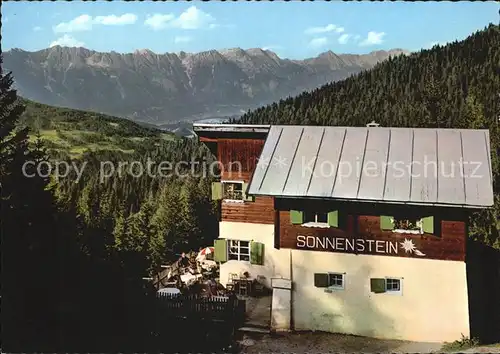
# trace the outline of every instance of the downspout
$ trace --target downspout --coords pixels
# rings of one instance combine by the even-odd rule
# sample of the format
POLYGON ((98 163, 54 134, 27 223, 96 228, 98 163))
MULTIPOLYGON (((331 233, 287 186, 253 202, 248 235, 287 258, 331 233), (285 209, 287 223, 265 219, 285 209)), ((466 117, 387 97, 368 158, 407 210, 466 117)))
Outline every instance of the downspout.
POLYGON ((293 274, 293 266, 292 255, 292 251, 291 249, 289 250, 290 256, 289 255, 290 263, 290 279, 291 283, 290 296, 290 330, 294 332, 294 315, 293 296, 294 289, 293 274))

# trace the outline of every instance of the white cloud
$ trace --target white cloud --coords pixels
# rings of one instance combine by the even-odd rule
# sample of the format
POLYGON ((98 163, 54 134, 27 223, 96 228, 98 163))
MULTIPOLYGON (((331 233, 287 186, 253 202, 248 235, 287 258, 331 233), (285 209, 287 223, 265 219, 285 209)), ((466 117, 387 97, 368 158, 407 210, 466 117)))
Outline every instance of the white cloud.
POLYGON ((131 13, 127 13, 120 16, 113 15, 105 16, 95 16, 94 20, 96 24, 109 25, 125 25, 134 24, 137 20, 137 16, 131 13))
POLYGON ((177 43, 185 43, 190 42, 192 41, 192 37, 188 36, 177 36, 174 38, 174 42, 177 43))
POLYGON ((196 6, 191 6, 177 17, 172 14, 153 14, 147 18, 144 24, 149 27, 155 30, 160 30, 168 27, 188 30, 192 30, 206 28, 213 29, 221 26, 216 23, 215 18, 210 14, 198 9, 196 6))
POLYGON ((341 44, 346 44, 351 36, 350 34, 343 34, 338 38, 338 42, 341 44))
POLYGON ((323 27, 312 27, 305 30, 305 33, 308 34, 315 34, 326 33, 336 31, 338 27, 336 25, 332 24, 329 24, 323 27))
POLYGON ((200 10, 195 6, 191 6, 185 11, 176 19, 173 22, 174 26, 183 29, 199 29, 204 27, 209 26, 215 23, 215 18, 211 15, 200 10))
POLYGON ((64 35, 51 43, 50 42, 50 47, 57 46, 55 45, 70 47, 82 47, 84 46, 84 42, 79 41, 73 37, 67 34, 64 34, 64 35))
POLYGON ((353 39, 353 40, 357 42, 358 41, 360 40, 361 36, 359 35, 355 35, 353 39))
POLYGON ((154 30, 160 30, 166 28, 169 22, 175 18, 176 17, 172 14, 155 14, 148 16, 144 23, 147 26, 153 29, 154 30))
POLYGON ((328 25, 321 27, 313 27, 309 28, 304 31, 305 34, 317 34, 328 33, 332 32, 341 33, 345 31, 344 27, 339 27, 333 24, 328 24, 328 25))
POLYGON ((137 20, 137 16, 134 14, 129 13, 119 16, 115 15, 101 16, 92 17, 92 16, 85 14, 79 16, 68 22, 63 22, 53 27, 54 32, 59 33, 68 33, 82 31, 87 31, 92 30, 94 25, 125 25, 134 24, 137 20))
POLYGON ((68 22, 63 22, 53 27, 54 32, 58 33, 71 32, 83 31, 87 31, 92 29, 92 17, 88 15, 84 14, 84 15, 79 16, 72 20, 68 22))
POLYGON ((366 46, 379 44, 383 43, 383 38, 386 34, 384 32, 380 32, 370 31, 367 36, 360 44, 360 46, 366 46))
POLYGON ((33 29, 33 31, 37 32, 42 30, 43 29, 39 26, 35 26, 33 29))
POLYGON ((314 48, 319 48, 324 46, 328 43, 328 39, 325 37, 321 37, 317 38, 313 38, 309 43, 310 46, 314 48))

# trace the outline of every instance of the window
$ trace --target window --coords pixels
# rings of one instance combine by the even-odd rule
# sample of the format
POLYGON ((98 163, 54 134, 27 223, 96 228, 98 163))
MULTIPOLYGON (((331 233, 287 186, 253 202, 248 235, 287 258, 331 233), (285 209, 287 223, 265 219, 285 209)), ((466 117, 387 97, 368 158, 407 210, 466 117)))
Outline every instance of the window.
POLYGON ((328 223, 328 216, 326 212, 304 212, 304 223, 328 223))
POLYGON ((243 182, 222 182, 222 199, 226 200, 227 201, 243 201, 244 197, 243 182))
POLYGON ((345 285, 345 273, 314 273, 314 286, 320 288, 325 288, 325 292, 330 292, 333 290, 343 290, 345 285))
POLYGON ((402 288, 401 279, 399 278, 385 278, 385 292, 395 294, 402 294, 402 288))
POLYGON ((228 245, 228 260, 249 261, 250 261, 250 241, 230 240, 228 240, 229 244, 228 245))
POLYGON ((328 287, 331 288, 340 289, 344 289, 344 274, 338 273, 329 273, 328 276, 328 287))
POLYGON ((400 291, 401 289, 400 279, 388 278, 386 280, 386 291, 400 291))
POLYGON ((406 234, 423 234, 423 233, 435 235, 434 224, 435 226, 435 221, 433 216, 418 217, 398 216, 393 216, 381 215, 380 218, 380 226, 382 230, 389 231, 406 234))
POLYGON ((418 218, 401 218, 395 217, 394 220, 394 232, 413 233, 422 233, 422 223, 420 219, 418 218))
POLYGON ((371 292, 376 293, 384 293, 391 294, 402 295, 402 278, 391 278, 385 277, 387 278, 374 278, 370 279, 370 288, 371 292))
POLYGON ((326 212, 317 212, 294 210, 290 210, 290 222, 293 224, 308 227, 318 227, 322 228, 335 227, 339 227, 338 223, 339 219, 339 213, 337 210, 326 212))

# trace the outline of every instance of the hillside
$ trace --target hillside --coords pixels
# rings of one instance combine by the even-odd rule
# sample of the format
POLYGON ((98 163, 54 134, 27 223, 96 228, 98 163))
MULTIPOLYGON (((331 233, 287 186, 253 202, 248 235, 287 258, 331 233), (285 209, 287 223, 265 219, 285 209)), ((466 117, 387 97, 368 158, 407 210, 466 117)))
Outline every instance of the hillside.
POLYGON ((498 26, 490 25, 487 29, 474 34, 463 41, 450 43, 443 47, 439 46, 409 55, 392 58, 375 66, 372 70, 368 70, 345 80, 325 85, 318 89, 259 108, 244 115, 240 119, 240 123, 310 124, 363 126, 373 119, 385 126, 457 126, 463 124, 467 97, 474 96, 484 109, 484 116, 491 124, 500 111, 500 34, 498 26))
POLYGON ((297 124, 363 126, 373 120, 384 126, 424 127, 490 128, 495 189, 497 202, 494 214, 486 212, 474 219, 476 223, 471 229, 471 233, 477 233, 479 238, 488 238, 485 242, 500 247, 499 231, 500 227, 500 168, 498 160, 500 153, 500 26, 491 25, 485 29, 473 34, 463 41, 451 43, 443 47, 439 46, 406 56, 400 56, 378 64, 374 68, 342 81, 326 85, 316 90, 263 107, 242 116, 238 122, 245 124, 297 124))
POLYGON ((328 51, 315 58, 303 60, 280 59, 274 52, 257 48, 244 50, 237 48, 220 51, 213 50, 197 53, 171 53, 157 54, 145 49, 126 54, 98 52, 82 48, 72 48, 55 46, 40 51, 30 52, 14 48, 4 53, 4 70, 13 72, 19 95, 35 101, 51 105, 105 113, 134 120, 161 124, 200 119, 238 115, 247 110, 309 89, 313 89, 328 82, 342 79, 371 67, 390 56, 406 52, 402 50, 378 51, 362 55, 338 54, 328 51))
POLYGON ((30 140, 34 141, 39 136, 44 141, 44 145, 50 150, 68 154, 73 157, 77 157, 86 151, 109 150, 130 153, 141 147, 167 140, 176 139, 173 134, 165 133, 160 130, 133 122, 129 120, 96 113, 56 107, 46 105, 27 100, 21 100, 26 108, 20 119, 20 124, 29 127, 31 132, 30 140))

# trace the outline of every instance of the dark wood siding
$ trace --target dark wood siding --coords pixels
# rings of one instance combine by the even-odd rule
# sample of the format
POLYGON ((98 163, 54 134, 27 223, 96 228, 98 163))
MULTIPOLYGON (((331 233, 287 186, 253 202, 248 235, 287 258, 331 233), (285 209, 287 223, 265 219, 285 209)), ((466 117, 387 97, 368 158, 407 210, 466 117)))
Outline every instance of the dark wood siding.
MULTIPOLYGON (((264 140, 260 139, 218 139, 218 159, 223 167, 221 171, 221 180, 231 180, 242 181, 249 183, 264 144, 264 140)), ((270 197, 256 197, 254 202, 250 202, 238 203, 222 202, 221 209, 221 220, 225 221, 268 224, 274 224, 274 198, 270 197)))
POLYGON ((252 173, 255 169, 256 165, 264 144, 264 140, 248 139, 220 139, 218 142, 218 159, 224 172, 232 172, 234 173, 239 171, 248 173, 252 173))
POLYGON ((274 214, 273 198, 269 197, 256 197, 254 202, 236 203, 222 202, 221 211, 221 217, 222 221, 227 221, 264 224, 274 224, 274 214))
MULTIPOLYGON (((417 249, 426 255, 418 258, 410 252, 399 249, 397 253, 388 253, 382 255, 414 258, 465 261, 466 222, 463 215, 444 212, 437 208, 432 210, 436 225, 434 234, 402 234, 381 230, 379 214, 386 215, 391 215, 392 210, 387 210, 384 205, 373 205, 369 208, 359 207, 361 212, 355 212, 356 208, 353 204, 335 204, 330 210, 339 210, 339 228, 314 228, 291 224, 289 209, 299 209, 296 201, 287 201, 279 200, 276 204, 279 209, 279 244, 280 248, 298 249, 297 236, 311 236, 315 238, 329 238, 362 239, 375 245, 371 240, 378 241, 388 241, 399 247, 400 243, 408 239, 412 241, 417 249), (369 215, 363 215, 364 211, 369 215), (376 210, 380 210, 377 214, 376 210)), ((350 253, 359 253, 351 250, 333 250, 315 245, 307 248, 319 251, 350 253)), ((321 205, 317 208, 323 209, 327 208, 328 203, 322 201, 306 203, 309 209, 315 204, 321 205)), ((365 254, 377 254, 376 249, 370 245, 370 251, 361 252, 365 254)), ((386 243, 380 243, 381 248, 386 243)))

